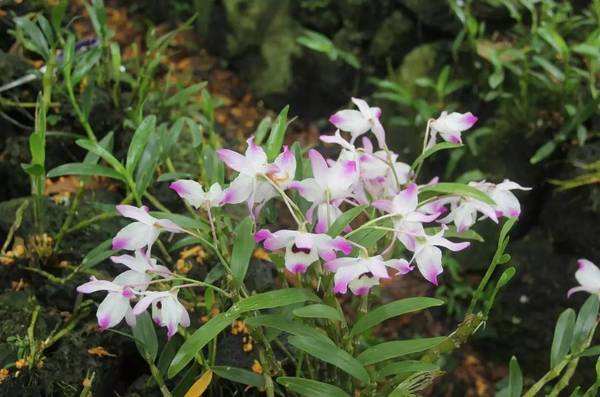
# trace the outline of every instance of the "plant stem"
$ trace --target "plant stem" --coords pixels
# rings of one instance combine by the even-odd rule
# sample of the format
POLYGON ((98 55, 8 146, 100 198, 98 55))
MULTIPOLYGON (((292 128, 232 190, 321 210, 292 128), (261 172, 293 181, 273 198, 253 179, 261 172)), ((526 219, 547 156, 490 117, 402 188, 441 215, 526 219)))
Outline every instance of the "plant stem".
POLYGON ((32 315, 31 321, 29 326, 27 330, 27 334, 29 345, 29 357, 27 361, 30 370, 32 369, 35 363, 36 356, 37 350, 35 340, 35 325, 41 308, 38 304, 34 309, 32 315))
POLYGON ((57 235, 55 240, 54 251, 58 251, 61 243, 69 227, 72 222, 76 212, 82 195, 84 190, 84 186, 81 181, 76 195, 72 203, 67 216, 60 229, 57 235))
POLYGON ((154 363, 149 360, 147 360, 147 362, 150 368, 152 377, 153 377, 158 385, 160 390, 163 397, 171 397, 172 395, 167 387, 164 382, 164 380, 159 370, 154 363))
POLYGON ((472 314, 467 314, 464 319, 459 325, 455 331, 443 340, 440 344, 426 352, 421 358, 421 361, 426 362, 433 363, 437 361, 441 354, 446 354, 451 352, 467 341, 470 336, 474 334, 479 327, 485 320, 484 316, 480 313, 476 315, 472 314))

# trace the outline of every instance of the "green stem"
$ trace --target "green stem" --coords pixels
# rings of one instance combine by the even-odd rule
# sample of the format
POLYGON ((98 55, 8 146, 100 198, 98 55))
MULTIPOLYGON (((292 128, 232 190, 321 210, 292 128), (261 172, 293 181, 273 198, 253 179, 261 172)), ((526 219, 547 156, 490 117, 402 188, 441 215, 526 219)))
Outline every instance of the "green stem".
POLYGON ((149 360, 147 360, 147 362, 150 368, 152 377, 154 378, 160 390, 163 397, 171 397, 172 395, 169 390, 165 384, 164 380, 159 370, 154 363, 149 360))
POLYGON ((34 308, 31 319, 30 324, 27 330, 27 333, 29 345, 29 354, 28 363, 29 369, 32 369, 34 365, 36 360, 37 350, 35 340, 35 325, 41 308, 39 305, 34 308))
POLYGON ((84 190, 84 186, 81 182, 79 188, 70 208, 68 214, 59 231, 57 235, 55 240, 54 251, 58 251, 61 243, 69 227, 72 222, 76 212, 82 195, 84 190))
POLYGON ((468 340, 485 320, 484 316, 480 313, 476 315, 472 314, 467 314, 462 322, 455 331, 443 340, 440 344, 426 352, 421 358, 421 361, 431 363, 436 362, 442 354, 447 354, 458 348, 468 340))
POLYGON ((89 139, 94 142, 98 142, 95 134, 85 115, 81 109, 76 98, 74 93, 73 86, 70 73, 65 73, 64 76, 66 89, 71 105, 77 116, 78 120, 84 129, 89 139))

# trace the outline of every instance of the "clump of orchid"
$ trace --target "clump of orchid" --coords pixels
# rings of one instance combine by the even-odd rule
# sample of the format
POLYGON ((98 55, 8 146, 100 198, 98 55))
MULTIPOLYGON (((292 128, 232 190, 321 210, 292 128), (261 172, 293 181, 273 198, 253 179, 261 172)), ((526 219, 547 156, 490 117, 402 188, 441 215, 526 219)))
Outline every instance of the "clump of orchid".
MULTIPOLYGON (((110 259, 128 269, 110 281, 93 278, 78 288, 81 293, 108 292, 97 311, 99 329, 113 328, 123 320, 133 326, 137 317, 151 307, 151 317, 159 326, 166 327, 169 338, 190 324, 190 316, 177 295, 184 288, 208 288, 235 302, 251 295, 237 276, 232 270, 232 252, 224 241, 236 243, 236 237, 224 236, 223 218, 235 219, 230 213, 246 213, 251 222, 254 242, 265 249, 279 268, 283 286, 307 287, 333 309, 341 311, 338 297, 349 293, 364 300, 363 308, 368 311, 367 296, 384 281, 396 277, 405 277, 416 269, 426 281, 437 287, 444 270, 443 256, 467 249, 470 245, 468 232, 476 222, 487 219, 499 224, 500 218, 517 218, 522 211, 514 190, 527 190, 515 182, 505 180, 497 184, 488 181, 472 182, 468 185, 444 182, 436 178, 425 183, 418 180, 422 161, 437 151, 440 140, 459 146, 462 141, 461 135, 475 124, 478 118, 469 113, 444 113, 428 123, 421 156, 412 166, 399 160, 401 156, 388 148, 380 108, 370 106, 363 99, 351 98, 358 110, 346 109, 333 114, 329 119, 336 130, 319 138, 323 143, 337 147, 340 155, 327 159, 315 148, 308 149, 306 160, 301 151, 279 144, 280 153, 267 150, 253 137, 248 138, 244 154, 228 149, 217 149, 217 156, 231 171, 233 177, 228 185, 215 183, 208 187, 194 180, 184 179, 171 182, 170 187, 208 228, 206 232, 179 225, 172 220, 153 217, 146 206, 119 205, 117 209, 121 216, 135 220, 119 231, 112 241, 113 250, 129 252, 110 259), (158 264, 152 253, 160 234, 186 234, 214 253, 228 274, 219 287, 203 281, 186 278, 169 269, 169 263, 158 264), (294 226, 283 228, 276 224, 265 225, 260 211, 273 200, 280 201, 294 226)), ((277 372, 276 364, 270 363, 271 372, 277 372)), ((594 272, 586 263, 583 272, 594 272)), ((586 284, 575 290, 592 288, 586 284)), ((340 342, 349 340, 339 336, 340 342)))

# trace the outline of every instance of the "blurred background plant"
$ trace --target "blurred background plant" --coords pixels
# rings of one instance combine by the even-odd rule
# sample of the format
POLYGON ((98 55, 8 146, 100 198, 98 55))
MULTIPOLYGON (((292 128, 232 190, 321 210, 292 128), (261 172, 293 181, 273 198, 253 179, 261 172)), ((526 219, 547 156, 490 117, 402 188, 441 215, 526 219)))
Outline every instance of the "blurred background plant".
MULTIPOLYGON (((124 393, 143 393, 153 381, 131 343, 121 335, 92 333, 83 325, 90 320, 89 302, 72 303, 74 285, 99 269, 111 253, 107 241, 119 226, 113 205, 120 202, 149 201, 163 216, 178 203, 165 187, 170 180, 196 175, 204 182, 222 181, 225 171, 213 152, 223 142, 232 147, 253 133, 264 138, 287 103, 299 118, 291 124, 287 139, 317 146, 318 132, 331 132, 326 118, 350 96, 373 96, 371 101, 381 108, 394 148, 409 160, 416 158, 427 120, 444 110, 471 111, 481 119, 476 128, 465 134, 465 147, 441 154, 425 174, 463 181, 509 177, 535 189, 525 198, 523 215, 512 237, 512 256, 518 271, 510 287, 498 299, 498 312, 471 344, 471 350, 455 356, 447 369, 454 373, 435 387, 447 395, 493 395, 496 382, 506 377, 515 365, 505 366, 512 355, 518 356, 528 386, 544 375, 548 360, 538 352, 547 350, 554 338, 552 324, 561 310, 584 302, 582 297, 565 298, 577 257, 600 261, 599 117, 600 1, 460 0, 380 0, 375 8, 369 0, 220 0, 115 2, 89 1, 10 1, 0 4, 0 155, 0 228, 3 234, 0 314, 3 324, 0 363, 14 371, 37 367, 36 377, 19 379, 34 393, 78 395, 82 380, 96 379, 94 394, 109 392, 111 380, 117 379, 115 388, 124 393)), ((444 315, 409 318, 413 323, 425 324, 422 334, 441 334, 438 328, 451 329, 464 312, 494 248, 495 238, 492 225, 479 231, 485 241, 446 265, 448 271, 435 295, 448 301, 444 315)), ((198 245, 161 252, 174 258, 180 271, 207 272, 210 259, 198 245)), ((402 281, 386 289, 392 298, 433 293, 426 285, 402 281)), ((253 355, 231 348, 239 367, 253 368, 253 355)), ((591 364, 575 375, 574 384, 596 378, 591 364)), ((215 298, 208 292, 198 310, 210 318, 215 298)), ((386 336, 402 335, 404 322, 379 332, 386 336)), ((257 283, 272 283, 272 272, 265 269, 257 283)), ((181 340, 160 347, 166 358, 181 340)), ((196 375, 193 371, 184 378, 180 393, 196 375)), ((276 209, 267 207, 265 215, 277 220, 276 209)), ((238 390, 234 384, 224 386, 231 394, 238 390)))

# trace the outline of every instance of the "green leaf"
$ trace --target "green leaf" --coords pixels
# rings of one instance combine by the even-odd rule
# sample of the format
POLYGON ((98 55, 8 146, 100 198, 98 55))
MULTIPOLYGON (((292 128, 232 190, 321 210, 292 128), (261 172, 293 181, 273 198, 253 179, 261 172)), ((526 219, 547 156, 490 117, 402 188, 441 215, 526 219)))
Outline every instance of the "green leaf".
POLYGON ((514 276, 516 272, 515 266, 511 266, 503 271, 496 286, 497 289, 504 287, 514 276))
POLYGON ((25 17, 16 17, 14 21, 18 29, 22 30, 26 37, 24 37, 25 41, 23 45, 29 50, 37 53, 47 60, 49 57, 49 45, 44 35, 37 25, 25 17))
POLYGON ((490 205, 495 205, 495 203, 488 195, 473 187, 468 185, 456 183, 448 183, 444 182, 426 186, 420 188, 419 194, 433 193, 436 194, 445 194, 462 196, 466 197, 470 197, 490 205))
POLYGON ((44 168, 42 165, 38 164, 21 164, 22 169, 28 174, 34 177, 39 177, 44 175, 44 168))
POLYGON ((358 231, 350 236, 349 240, 361 245, 368 249, 375 246, 379 240, 385 236, 389 231, 378 229, 364 229, 358 231))
POLYGON ((92 141, 88 139, 80 139, 76 141, 76 144, 85 149, 95 154, 104 160, 119 173, 124 176, 126 175, 126 171, 122 164, 106 149, 97 143, 92 141))
POLYGON ((335 321, 341 321, 342 318, 338 310, 330 306, 323 304, 314 304, 298 308, 293 310, 293 314, 297 317, 314 318, 323 318, 335 321))
POLYGON ((588 348, 578 355, 580 357, 590 357, 600 355, 600 345, 596 345, 588 348))
POLYGON ((67 175, 98 176, 101 176, 124 181, 123 176, 113 169, 95 164, 85 163, 66 163, 55 168, 49 171, 47 175, 50 179, 51 178, 67 175))
POLYGON ((164 376, 166 376, 170 364, 173 358, 181 346, 183 342, 182 338, 177 334, 176 334, 166 343, 162 349, 161 353, 158 360, 157 366, 160 372, 164 376))
POLYGON ((364 383, 369 383, 370 379, 369 375, 361 363, 347 352, 334 345, 326 343, 319 339, 299 336, 290 336, 287 341, 295 347, 321 360, 337 367, 364 383))
POLYGON ((439 366, 435 364, 420 361, 412 360, 408 360, 404 361, 394 362, 386 365, 380 369, 376 371, 378 379, 393 375, 404 375, 413 373, 418 372, 426 372, 438 370, 439 366))
POLYGON ((439 151, 444 150, 458 148, 464 145, 460 144, 456 144, 448 142, 441 142, 426 150, 416 158, 411 167, 412 170, 416 169, 424 160, 439 151))
POLYGON ((255 142, 257 145, 261 145, 265 138, 268 131, 272 124, 272 120, 269 116, 265 116, 261 121, 257 127, 257 128, 254 134, 255 142))
POLYGON ((548 157, 553 153, 557 146, 555 141, 551 140, 542 145, 534 154, 529 160, 531 164, 536 164, 540 162, 548 157))
POLYGON ((283 143, 287 125, 287 116, 289 108, 289 105, 286 105, 280 112, 272 126, 270 134, 265 146, 265 150, 269 161, 273 161, 277 156, 280 153, 283 143))
MULTIPOLYGON (((109 152, 112 152, 114 144, 114 135, 113 131, 108 132, 98 143, 100 146, 109 152)), ((97 164, 100 157, 94 153, 88 151, 85 156, 83 162, 87 164, 97 164)))
POLYGON ((235 367, 227 366, 214 366, 210 368, 213 372, 222 378, 235 382, 252 386, 259 388, 263 388, 265 384, 264 377, 260 375, 245 369, 235 367))
POLYGON ((168 377, 172 378, 182 370, 196 355, 202 348, 216 337, 222 331, 234 321, 239 316, 240 312, 231 309, 226 312, 218 314, 197 330, 192 335, 191 334, 178 351, 170 365, 168 372, 168 377))
POLYGON ((275 380, 280 384, 291 391, 305 397, 349 397, 349 394, 336 386, 313 380, 297 377, 279 377, 275 380))
POLYGON ((554 368, 568 354, 573 336, 573 332, 576 319, 575 311, 569 308, 562 312, 557 321, 554 334, 551 350, 550 368, 554 368))
POLYGON ((93 267, 104 260, 113 255, 117 253, 118 251, 110 249, 112 245, 112 238, 111 238, 104 241, 90 251, 88 253, 82 260, 81 264, 83 269, 88 269, 93 267))
POLYGON ((156 126, 156 116, 150 115, 143 120, 135 131, 129 146, 126 162, 126 168, 130 175, 132 175, 139 161, 151 135, 154 131, 156 126))
POLYGON ((150 363, 154 363, 158 352, 158 341, 153 322, 147 311, 136 317, 136 324, 132 327, 132 331, 138 350, 144 359, 150 363))
POLYGON ((95 47, 76 57, 76 64, 74 68, 71 82, 74 86, 78 84, 90 71, 95 65, 99 62, 102 55, 102 47, 95 47))
POLYGON ((520 397, 523 389, 523 384, 522 373, 516 357, 513 356, 510 361, 509 368, 509 374, 508 397, 520 397))
POLYGON ((364 365, 370 365, 389 359, 408 355, 424 351, 434 347, 443 341, 446 337, 434 337, 432 338, 426 338, 395 341, 385 342, 371 347, 362 352, 357 358, 364 365))
POLYGON ((335 221, 329 228, 327 233, 332 237, 336 237, 340 235, 345 227, 349 225, 362 211, 368 207, 367 205, 362 205, 353 208, 345 212, 335 220, 335 221))
POLYGON ((290 320, 282 315, 274 314, 268 314, 266 315, 260 315, 253 317, 249 317, 245 319, 246 324, 251 327, 257 327, 262 326, 271 328, 297 336, 304 336, 322 340, 323 341, 330 344, 335 344, 325 334, 320 332, 315 329, 300 322, 290 320))
POLYGON ((241 312, 274 308, 309 301, 318 301, 320 300, 310 289, 292 288, 270 291, 254 295, 241 300, 232 307, 234 307, 241 312))
POLYGON ((574 328, 572 341, 571 350, 578 350, 585 342, 594 328, 598 317, 600 302, 597 295, 590 295, 580 309, 576 321, 574 328))
POLYGON ((190 98, 192 96, 200 92, 205 86, 206 88, 207 82, 201 82, 189 86, 183 89, 178 91, 175 95, 170 96, 169 98, 164 101, 164 106, 170 107, 178 105, 184 105, 190 98))
MULTIPOLYGON (((141 158, 135 171, 135 180, 138 196, 142 197, 154 179, 155 170, 159 163, 161 156, 161 150, 160 141, 158 137, 156 135, 151 136, 142 154, 141 158)), ((166 129, 163 123, 162 129, 166 129)))
POLYGON ((235 231, 235 236, 231 259, 231 269, 233 277, 238 284, 243 284, 255 245, 254 237, 252 232, 253 228, 253 222, 251 218, 247 217, 238 225, 235 231))
POLYGON ((388 319, 408 313, 417 311, 432 307, 444 305, 444 301, 438 299, 427 297, 413 297, 399 300, 380 306, 369 312, 360 318, 351 330, 351 335, 358 335, 379 324, 388 319))
POLYGON ((189 173, 183 172, 169 172, 161 175, 157 178, 157 182, 167 182, 176 180, 181 179, 192 179, 193 175, 189 173))

